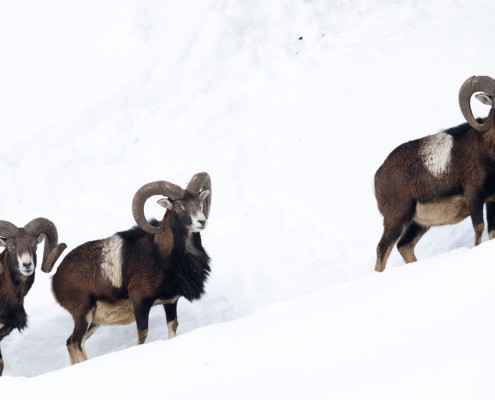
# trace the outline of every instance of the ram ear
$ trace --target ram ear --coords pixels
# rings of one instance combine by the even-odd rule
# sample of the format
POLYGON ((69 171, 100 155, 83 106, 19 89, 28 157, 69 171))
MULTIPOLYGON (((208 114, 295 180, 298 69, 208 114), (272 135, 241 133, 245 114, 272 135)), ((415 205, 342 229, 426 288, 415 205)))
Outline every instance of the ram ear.
POLYGON ((202 201, 211 194, 210 190, 202 190, 204 191, 200 192, 199 197, 201 201, 202 201))
POLYGON ((170 200, 166 198, 163 198, 157 201, 157 203, 163 207, 170 210, 173 206, 171 201, 170 200))
POLYGON ((489 106, 492 106, 493 104, 492 98, 488 95, 484 93, 478 93, 476 94, 475 95, 476 99, 480 101, 482 103, 489 106))
POLYGON ((41 233, 37 238, 38 245, 40 243, 44 240, 45 240, 46 236, 44 233, 41 233))

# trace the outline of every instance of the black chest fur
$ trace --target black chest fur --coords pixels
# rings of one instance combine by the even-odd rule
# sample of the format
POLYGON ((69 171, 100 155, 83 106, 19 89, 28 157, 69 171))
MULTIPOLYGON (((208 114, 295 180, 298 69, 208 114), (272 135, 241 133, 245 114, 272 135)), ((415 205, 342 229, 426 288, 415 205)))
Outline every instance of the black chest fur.
POLYGON ((177 254, 173 254, 168 257, 164 280, 164 285, 168 291, 174 292, 171 297, 177 295, 185 297, 188 301, 199 300, 205 291, 205 285, 211 270, 209 264, 209 257, 205 252, 201 252, 200 256, 189 253, 177 254))
MULTIPOLYGON (((205 285, 211 270, 209 264, 210 259, 203 247, 199 233, 194 233, 190 239, 176 233, 174 237, 174 246, 171 252, 167 254, 163 254, 159 247, 154 241, 154 237, 143 232, 139 227, 131 230, 117 233, 121 238, 125 240, 126 244, 123 251, 123 266, 124 276, 123 287, 128 288, 133 282, 140 281, 139 285, 149 285, 156 299, 169 300, 178 296, 182 296, 191 301, 200 299, 205 291, 205 285), (141 269, 141 273, 136 270, 136 265, 141 269)), ((121 293, 123 297, 128 293, 121 293)))
POLYGON ((22 303, 20 304, 11 304, 3 302, 0 298, 0 322, 7 327, 13 329, 17 329, 21 331, 26 328, 27 324, 27 315, 24 308, 22 303))
POLYGON ((24 298, 32 286, 34 279, 34 274, 28 277, 21 276, 10 271, 6 273, 0 274, 0 322, 8 328, 22 330, 27 327, 27 315, 24 308, 24 298))

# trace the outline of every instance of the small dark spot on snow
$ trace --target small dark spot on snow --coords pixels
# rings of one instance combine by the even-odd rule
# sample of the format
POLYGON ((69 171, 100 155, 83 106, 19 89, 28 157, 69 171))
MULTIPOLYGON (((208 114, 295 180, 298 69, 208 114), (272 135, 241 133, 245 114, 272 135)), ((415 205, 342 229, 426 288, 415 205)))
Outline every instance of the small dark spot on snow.
POLYGON ((299 40, 303 40, 303 36, 301 36, 300 35, 299 40))

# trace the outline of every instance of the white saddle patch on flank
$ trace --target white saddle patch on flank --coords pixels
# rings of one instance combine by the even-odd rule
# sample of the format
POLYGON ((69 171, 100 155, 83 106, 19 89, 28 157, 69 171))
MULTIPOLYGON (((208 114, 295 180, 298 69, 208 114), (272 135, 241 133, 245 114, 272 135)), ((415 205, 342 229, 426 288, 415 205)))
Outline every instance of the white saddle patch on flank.
POLYGON ((118 287, 122 287, 122 248, 123 240, 117 235, 115 235, 105 240, 105 245, 102 250, 102 262, 101 267, 103 276, 111 282, 113 286, 118 287))
POLYGON ((428 136, 423 139, 423 143, 420 152, 425 166, 434 176, 438 177, 448 171, 451 158, 451 153, 453 145, 453 137, 445 132, 441 132, 437 134, 428 136))

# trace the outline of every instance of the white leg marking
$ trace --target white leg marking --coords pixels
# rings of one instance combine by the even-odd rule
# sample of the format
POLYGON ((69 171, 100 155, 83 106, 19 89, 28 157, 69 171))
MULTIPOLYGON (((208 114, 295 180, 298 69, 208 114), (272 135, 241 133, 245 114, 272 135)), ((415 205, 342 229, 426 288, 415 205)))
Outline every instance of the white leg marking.
POLYGON ((176 318, 175 320, 171 321, 167 324, 168 330, 168 335, 169 339, 176 337, 176 331, 178 326, 178 322, 176 318))

